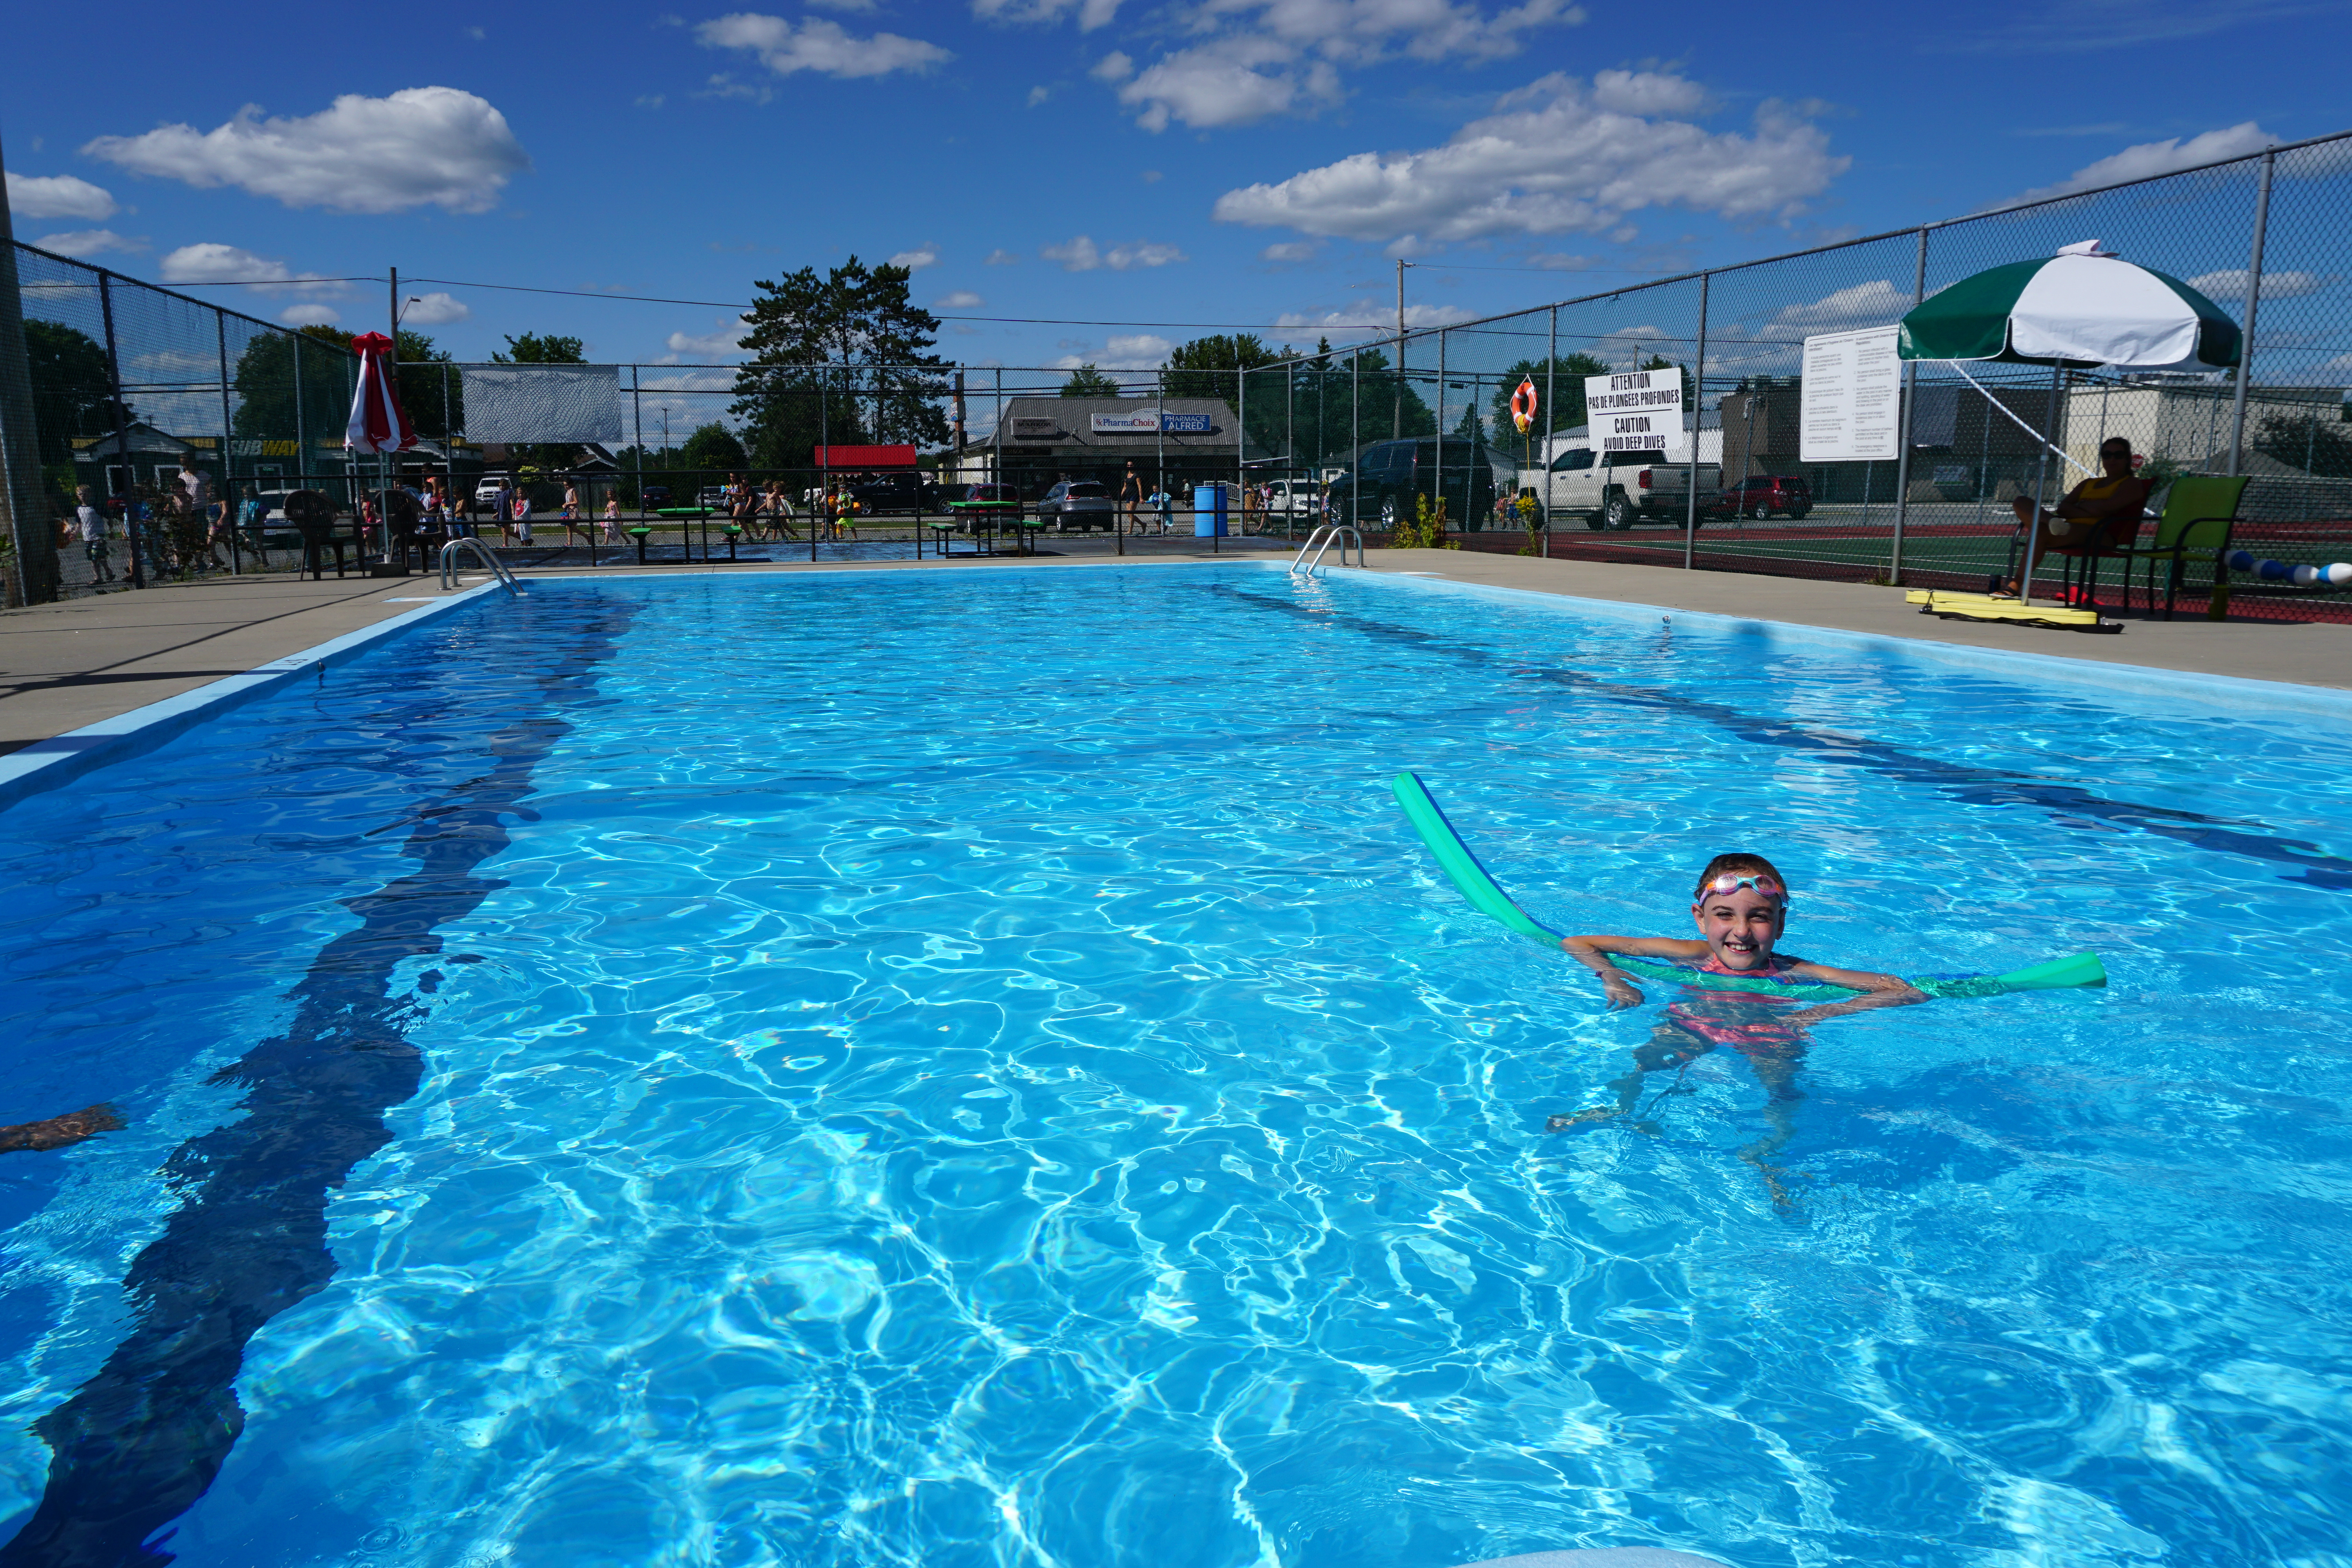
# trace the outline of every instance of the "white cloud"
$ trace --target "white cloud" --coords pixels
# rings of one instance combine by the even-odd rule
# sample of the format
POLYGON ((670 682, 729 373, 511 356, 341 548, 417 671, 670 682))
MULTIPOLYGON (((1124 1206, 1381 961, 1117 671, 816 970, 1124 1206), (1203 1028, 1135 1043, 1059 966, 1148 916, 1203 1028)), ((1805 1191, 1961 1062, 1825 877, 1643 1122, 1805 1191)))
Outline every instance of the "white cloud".
POLYGON ((298 326, 335 324, 340 321, 340 313, 331 307, 316 302, 300 302, 289 307, 279 313, 278 320, 286 324, 298 326))
POLYGON ((1284 113, 1309 114, 1337 102, 1340 96, 1339 74, 1328 61, 1297 64, 1298 50, 1280 41, 1255 36, 1240 36, 1166 55, 1118 89, 1120 102, 1138 110, 1138 123, 1150 132, 1163 131, 1172 120, 1199 130, 1240 125, 1284 113))
MULTIPOLYGON (((1141 71, 1124 52, 1106 56, 1091 74, 1120 85, 1118 96, 1146 129, 1158 132, 1174 121, 1197 129, 1248 124, 1278 114, 1311 115, 1338 103, 1344 94, 1338 68, 1404 57, 1433 63, 1451 58, 1480 63, 1518 53, 1533 32, 1584 21, 1585 12, 1571 0, 1528 0, 1489 10, 1474 0, 1205 0, 1187 16, 1198 41, 1164 54, 1141 71)), ((1056 22, 1071 9, 1070 0, 977 0, 980 12, 1033 21, 1056 22)), ((1663 112, 1666 106, 1614 106, 1636 113, 1663 112)))
POLYGON ((266 258, 236 247, 215 242, 205 242, 180 247, 161 258, 160 270, 163 282, 180 284, 257 283, 286 286, 274 291, 291 291, 310 294, 342 292, 342 286, 310 273, 294 273, 283 260, 266 258))
POLYGON ((895 254, 888 258, 887 265, 905 268, 911 271, 936 265, 940 258, 939 247, 928 242, 915 248, 895 254))
POLYGON ((749 52, 779 77, 807 70, 848 80, 878 77, 899 71, 923 72, 952 58, 949 51, 928 42, 888 33, 877 33, 867 38, 854 37, 837 24, 824 18, 804 17, 797 26, 781 16, 739 12, 699 24, 694 31, 704 47, 749 52))
POLYGON ((1221 221, 1409 246, 1495 236, 1610 230, 1629 212, 1650 206, 1680 206, 1732 218, 1789 217, 1847 168, 1851 159, 1830 154, 1824 133, 1780 104, 1759 108, 1753 134, 1713 132, 1685 121, 1650 118, 1605 106, 1606 102, 1692 103, 1680 79, 1653 82, 1635 73, 1601 72, 1591 86, 1559 73, 1499 100, 1496 113, 1466 125, 1441 147, 1388 156, 1365 152, 1280 182, 1228 191, 1213 209, 1221 221))
POLYGON ((1262 260, 1279 263, 1298 262, 1308 260, 1316 254, 1320 242, 1311 241, 1273 243, 1263 248, 1259 255, 1262 260))
POLYGON ((985 265, 994 266, 1015 265, 1023 259, 1018 254, 1001 248, 995 248, 985 259, 985 265))
MULTIPOLYGON (((1396 319, 1393 307, 1367 300, 1332 310, 1286 312, 1276 317, 1276 326, 1286 329, 1313 328, 1319 331, 1357 331, 1394 333, 1396 319)), ((1415 304, 1408 306, 1405 315, 1407 329, 1417 330, 1449 325, 1474 319, 1470 310, 1452 305, 1434 306, 1415 304)))
POLYGON ((1913 307, 1910 294, 1883 279, 1836 290, 1811 303, 1783 307, 1772 319, 1773 326, 1819 331, 1879 325, 1897 321, 1913 307))
MULTIPOLYGON (((2318 292, 2336 279, 2304 271, 2265 269, 2261 276, 2261 293, 2263 300, 2299 297, 2318 292)), ((2205 273, 2188 280, 2190 286, 2214 300, 2242 300, 2246 296, 2249 273, 2244 268, 2205 273)))
POLYGON ((1035 108, 1047 100, 1050 95, 1048 88, 1042 86, 1033 86, 1027 96, 1027 107, 1035 108))
POLYGON ((1122 0, 973 0, 972 12, 982 19, 1012 23, 1057 23, 1065 16, 1076 12, 1081 32, 1092 32, 1112 21, 1122 0))
POLYGON ((1112 335, 1107 340, 1106 352, 1108 363, 1120 367, 1152 368, 1164 363, 1176 346, 1171 341, 1157 334, 1139 333, 1127 335, 1112 335))
POLYGON ((64 232, 42 237, 32 243, 37 247, 59 255, 79 258, 109 251, 136 252, 149 248, 144 238, 130 238, 109 229, 93 229, 64 232))
POLYGON ((1066 271, 1077 272, 1105 268, 1120 271, 1140 268, 1152 268, 1190 259, 1176 246, 1156 242, 1138 242, 1115 246, 1108 251, 1101 250, 1088 236, 1080 235, 1065 244, 1042 247, 1040 253, 1044 258, 1061 262, 1066 271))
POLYGON ((343 212, 390 213, 429 204, 457 214, 491 208, 509 178, 532 165, 499 110, 477 95, 450 88, 426 87, 399 90, 383 99, 342 94, 326 110, 300 119, 266 119, 254 104, 207 133, 185 124, 168 125, 135 137, 100 137, 81 151, 139 174, 177 179, 200 188, 232 185, 293 207, 321 206, 343 212))
POLYGON ((967 290, 955 290, 934 301, 931 308, 935 310, 965 310, 982 308, 986 302, 979 294, 967 290))
POLYGON ((877 0, 806 0, 807 4, 818 8, 854 13, 869 13, 877 9, 877 0))
POLYGON ((121 209, 107 190, 72 175, 30 176, 10 172, 6 175, 6 202, 13 215, 26 218, 78 218, 103 221, 121 209))
POLYGON ((749 316, 740 316, 730 320, 721 317, 717 330, 704 334, 692 334, 675 331, 665 340, 670 353, 663 363, 675 363, 680 358, 706 360, 741 353, 740 341, 749 324, 749 316))
POLYGON ((405 325, 437 325, 452 323, 470 319, 470 308, 446 291, 435 291, 422 296, 413 297, 404 304, 401 319, 405 325))
POLYGON ((2177 138, 2133 145, 2085 166, 2058 183, 2028 191, 2002 206, 2034 201, 2155 175, 2259 152, 2279 141, 2251 121, 2183 140, 2177 138))

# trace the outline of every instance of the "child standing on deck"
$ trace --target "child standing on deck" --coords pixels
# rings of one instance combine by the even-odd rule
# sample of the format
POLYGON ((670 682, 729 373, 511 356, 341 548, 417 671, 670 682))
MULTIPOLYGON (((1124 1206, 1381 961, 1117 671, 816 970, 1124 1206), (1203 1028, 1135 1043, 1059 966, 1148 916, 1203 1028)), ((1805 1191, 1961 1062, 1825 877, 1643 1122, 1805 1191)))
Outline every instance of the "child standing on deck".
MULTIPOLYGON (((1792 1136, 1791 1110, 1803 1098, 1792 1086, 1808 1038, 1802 1026, 1843 1015, 1925 1001, 1926 995, 1897 976, 1831 967, 1778 952, 1790 900, 1786 880, 1767 858, 1754 854, 1727 854, 1710 860, 1693 892, 1692 915, 1699 935, 1695 940, 1596 934, 1564 936, 1560 947, 1600 976, 1612 1009, 1639 1006, 1644 997, 1609 955, 1660 959, 1689 968, 1692 996, 1669 1005, 1665 1018, 1634 1056, 1634 1071, 1612 1082, 1616 1104, 1549 1118, 1548 1131, 1577 1131, 1635 1114, 1646 1073, 1681 1068, 1722 1046, 1744 1055, 1769 1092, 1769 1134, 1739 1152, 1763 1173, 1776 1203, 1789 1201, 1778 1171, 1763 1163, 1792 1136), (1756 981, 1828 984, 1862 993, 1845 1001, 1791 1008, 1794 999, 1742 988, 1707 989, 1705 977, 1711 974, 1756 981)), ((1654 1134, 1654 1125, 1633 1119, 1633 1130, 1654 1134)))

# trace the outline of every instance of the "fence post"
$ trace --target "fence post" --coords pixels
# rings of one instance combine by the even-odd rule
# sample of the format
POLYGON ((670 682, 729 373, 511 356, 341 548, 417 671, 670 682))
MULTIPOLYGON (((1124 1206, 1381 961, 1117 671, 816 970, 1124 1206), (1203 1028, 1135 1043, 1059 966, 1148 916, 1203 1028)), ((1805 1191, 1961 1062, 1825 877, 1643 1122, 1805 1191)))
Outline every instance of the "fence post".
MULTIPOLYGON (((1889 574, 1890 584, 1900 585, 1902 581, 1904 540, 1906 525, 1916 387, 1917 362, 1906 361, 1899 416, 1899 438, 1895 506, 1889 574)), ((1929 230, 1923 225, 1918 231, 1915 270, 1914 308, 1924 300, 1924 283, 1927 263, 1929 230)))
MULTIPOLYGON (((1695 569, 1695 543, 1697 521, 1696 477, 1703 422, 1704 387, 1707 323, 1710 298, 1711 272, 1700 273, 1701 295, 1693 378, 1690 439, 1691 443, 1686 500, 1687 509, 1684 568, 1695 569)), ((1718 467, 1720 478, 1720 435, 1718 446, 1718 467)))
POLYGON ((2232 433, 2230 447, 2229 473, 2233 476, 2242 472, 2247 398, 2253 349, 2275 153, 2266 150, 2262 156, 2245 295, 2245 323, 2233 395, 2232 433))
MULTIPOLYGON (((1444 479, 1445 393, 1448 364, 1449 331, 1442 327, 1438 331, 1437 377, 1435 384, 1435 471, 1433 477, 1433 501, 1436 507, 1443 507, 1444 500, 1444 479)), ((1466 531, 1469 521, 1466 517, 1454 521, 1454 528, 1466 531)), ((1465 515, 1469 506, 1467 487, 1465 482, 1465 515)))
MULTIPOLYGON (((1237 473, 1239 480, 1234 500, 1237 504, 1243 504, 1247 484, 1246 465, 1246 367, 1240 363, 1242 356, 1237 353, 1237 473)), ((1221 539, 1213 536, 1213 554, 1221 551, 1221 539)))
POLYGON ((16 602, 26 605, 55 600, 61 595, 61 574, 51 521, 39 514, 47 510, 40 471, 37 419, 24 339, 17 255, 5 212, 0 210, 0 522, 5 522, 16 566, 12 587, 16 602))
MULTIPOLYGON (((110 395, 114 405, 116 453, 128 486, 124 498, 125 537, 129 548, 131 588, 142 589, 146 586, 142 543, 137 527, 135 485, 131 482, 127 408, 123 400, 110 289, 111 273, 100 270, 100 289, 110 395)), ((105 499, 105 479, 101 465, 100 486, 101 506, 105 499)))
POLYGON ((1549 480, 1550 459, 1549 456, 1549 436, 1557 416, 1556 387, 1558 361, 1558 305, 1550 307, 1544 409, 1540 416, 1537 468, 1538 474, 1539 503, 1543 510, 1542 556, 1549 558, 1549 537, 1551 531, 1551 491, 1549 480))
POLYGON ((1361 358, 1366 347, 1361 342, 1351 358, 1349 477, 1349 524, 1360 528, 1361 443, 1360 431, 1361 358))
POLYGON ((233 475, 233 451, 228 365, 226 350, 226 313, 215 310, 220 369, 220 390, 222 405, 220 491, 221 516, 230 544, 232 575, 241 575, 241 559, 235 523, 236 513, 233 475))
POLYGON ((297 472, 295 478, 297 489, 309 489, 308 468, 310 458, 301 371, 304 339, 299 331, 289 332, 289 344, 293 364, 297 472))

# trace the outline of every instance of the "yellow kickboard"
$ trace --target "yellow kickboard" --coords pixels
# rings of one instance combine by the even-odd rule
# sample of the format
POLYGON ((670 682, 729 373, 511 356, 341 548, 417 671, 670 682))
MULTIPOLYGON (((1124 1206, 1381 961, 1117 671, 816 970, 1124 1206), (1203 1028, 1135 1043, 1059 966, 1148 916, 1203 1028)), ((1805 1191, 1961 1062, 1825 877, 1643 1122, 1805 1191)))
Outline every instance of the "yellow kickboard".
POLYGON ((1906 593, 1906 602, 1922 606, 1922 613, 1966 619, 2032 622, 2047 626, 2094 627, 2102 625, 2096 610, 2074 608, 2052 603, 2021 604, 2019 600, 1979 594, 1926 590, 1906 593))

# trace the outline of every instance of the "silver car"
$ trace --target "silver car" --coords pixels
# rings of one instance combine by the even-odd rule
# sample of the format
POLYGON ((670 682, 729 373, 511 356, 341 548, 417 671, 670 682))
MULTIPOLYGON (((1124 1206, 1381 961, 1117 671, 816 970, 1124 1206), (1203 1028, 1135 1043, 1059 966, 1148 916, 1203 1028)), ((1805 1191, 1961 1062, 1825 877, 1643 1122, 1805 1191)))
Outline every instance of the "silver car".
POLYGON ((1066 480, 1055 483, 1035 505, 1040 523, 1052 523, 1058 531, 1070 532, 1074 528, 1114 530, 1116 522, 1116 503, 1108 488, 1098 481, 1066 480))

